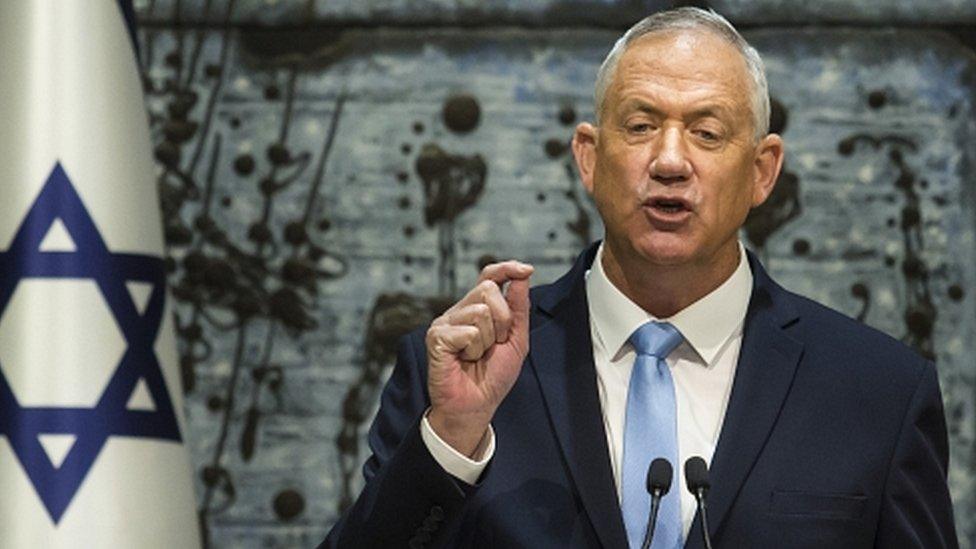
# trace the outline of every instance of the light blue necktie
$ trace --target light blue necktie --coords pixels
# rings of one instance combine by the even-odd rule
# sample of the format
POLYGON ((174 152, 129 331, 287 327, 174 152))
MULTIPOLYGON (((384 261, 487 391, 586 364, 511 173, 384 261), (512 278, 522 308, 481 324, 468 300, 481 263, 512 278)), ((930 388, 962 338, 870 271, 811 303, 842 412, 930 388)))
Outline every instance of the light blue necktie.
MULTIPOLYGON (((621 488, 622 492, 622 510, 630 547, 634 549, 640 548, 646 529, 650 507, 650 497, 646 488, 646 479, 649 465, 653 459, 660 457, 667 459, 676 473, 681 470, 678 460, 676 401, 673 379, 665 358, 683 339, 682 334, 669 323, 649 322, 636 329, 629 339, 637 353, 629 384, 626 410, 621 488)), ((675 474, 670 491, 661 501, 651 547, 655 549, 674 549, 682 546, 682 532, 679 502, 680 485, 675 474)))

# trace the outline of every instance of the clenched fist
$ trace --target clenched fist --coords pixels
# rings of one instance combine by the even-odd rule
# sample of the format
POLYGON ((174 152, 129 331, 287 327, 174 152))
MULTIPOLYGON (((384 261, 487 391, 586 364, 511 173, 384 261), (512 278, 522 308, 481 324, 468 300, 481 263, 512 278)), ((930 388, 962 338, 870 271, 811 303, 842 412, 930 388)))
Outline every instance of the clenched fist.
POLYGON ((488 265, 481 271, 478 284, 444 314, 433 321, 426 335, 428 363, 428 387, 431 403, 428 421, 440 438, 464 455, 472 457, 486 433, 495 411, 510 390, 518 376, 529 347, 529 279, 534 267, 515 261, 488 265), (507 282, 508 286, 503 295, 502 289, 507 282))

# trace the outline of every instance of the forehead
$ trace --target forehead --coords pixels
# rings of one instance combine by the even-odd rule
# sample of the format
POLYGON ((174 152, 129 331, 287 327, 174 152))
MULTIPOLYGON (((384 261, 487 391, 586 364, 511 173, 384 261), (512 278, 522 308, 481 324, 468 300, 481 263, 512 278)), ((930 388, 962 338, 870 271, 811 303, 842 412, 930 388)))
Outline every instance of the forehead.
POLYGON ((700 29, 683 29, 670 31, 657 32, 641 37, 630 44, 621 57, 609 91, 615 102, 622 100, 625 96, 643 91, 667 93, 668 98, 706 98, 739 105, 748 110, 750 78, 745 60, 738 50, 726 40, 711 31, 700 29))

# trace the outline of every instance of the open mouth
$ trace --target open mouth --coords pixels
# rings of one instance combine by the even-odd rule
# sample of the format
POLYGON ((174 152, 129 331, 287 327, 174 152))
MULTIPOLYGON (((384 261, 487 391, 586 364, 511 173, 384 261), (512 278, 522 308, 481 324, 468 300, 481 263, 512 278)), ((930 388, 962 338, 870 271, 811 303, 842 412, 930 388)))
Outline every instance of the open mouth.
POLYGON ((664 213, 672 214, 682 212, 689 209, 684 201, 673 199, 660 198, 652 200, 651 207, 664 213))

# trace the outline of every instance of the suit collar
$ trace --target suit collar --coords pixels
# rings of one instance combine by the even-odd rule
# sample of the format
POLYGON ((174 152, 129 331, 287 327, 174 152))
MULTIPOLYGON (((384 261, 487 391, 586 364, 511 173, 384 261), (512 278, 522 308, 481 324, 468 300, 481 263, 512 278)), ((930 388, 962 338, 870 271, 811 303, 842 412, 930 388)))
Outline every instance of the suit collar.
POLYGON ((740 262, 732 274, 718 287, 669 318, 657 318, 647 312, 625 295, 610 281, 602 267, 601 261, 603 249, 602 243, 586 275, 586 290, 592 324, 596 335, 601 341, 609 357, 617 356, 634 330, 648 321, 659 320, 670 322, 679 330, 687 343, 701 359, 694 361, 706 367, 711 366, 722 349, 731 338, 741 333, 753 285, 753 277, 745 249, 740 243, 740 262))

